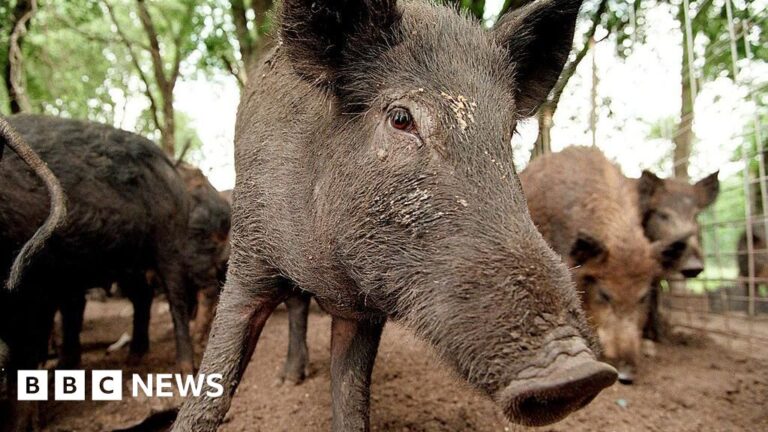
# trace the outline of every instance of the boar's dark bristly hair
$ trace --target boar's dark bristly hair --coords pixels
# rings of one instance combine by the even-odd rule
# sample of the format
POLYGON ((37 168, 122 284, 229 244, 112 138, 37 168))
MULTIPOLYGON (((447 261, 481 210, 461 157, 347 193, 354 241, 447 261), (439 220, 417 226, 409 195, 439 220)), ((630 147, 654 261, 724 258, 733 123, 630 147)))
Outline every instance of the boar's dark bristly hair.
POLYGON ((340 0, 336 1, 284 0, 280 17, 282 21, 281 34, 284 49, 292 60, 295 68, 299 74, 314 81, 334 85, 335 73, 341 65, 346 64, 350 55, 358 55, 363 51, 359 47, 370 46, 372 50, 377 46, 394 44, 395 29, 401 17, 396 0, 340 0), (356 47, 353 54, 348 49, 349 45, 356 47))

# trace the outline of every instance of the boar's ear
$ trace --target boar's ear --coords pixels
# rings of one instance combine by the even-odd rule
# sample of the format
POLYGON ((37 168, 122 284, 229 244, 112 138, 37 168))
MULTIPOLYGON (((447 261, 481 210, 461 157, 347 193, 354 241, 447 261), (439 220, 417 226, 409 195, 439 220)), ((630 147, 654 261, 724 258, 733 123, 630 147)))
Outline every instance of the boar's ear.
POLYGON ((555 84, 567 59, 572 46, 575 26, 581 0, 539 0, 503 15, 494 28, 494 37, 507 51, 510 61, 514 64, 515 80, 516 111, 519 116, 524 117, 530 116, 546 98, 549 92, 555 84))
POLYGON ((652 243, 652 249, 656 259, 665 271, 669 271, 678 268, 681 259, 685 253, 687 248, 687 237, 684 238, 670 241, 656 241, 652 243))
POLYGON ((660 178, 650 171, 646 170, 643 170, 641 176, 637 182, 637 190, 639 198, 639 202, 642 213, 644 214, 651 208, 651 200, 656 193, 664 188, 664 180, 660 178))
POLYGON ((364 53, 377 44, 385 41, 400 18, 396 0, 284 0, 281 15, 281 34, 283 45, 295 69, 301 74, 312 80, 327 81, 333 80, 333 73, 343 62, 345 52, 353 51, 359 53, 364 53))
POLYGON ((702 209, 707 207, 713 203, 719 194, 719 182, 718 178, 719 170, 713 173, 694 184, 696 195, 697 205, 702 209))
POLYGON ((570 257, 573 264, 578 266, 590 261, 603 261, 607 256, 607 250, 602 242, 589 234, 583 232, 579 232, 570 252, 570 257))
POLYGON ((660 178, 652 172, 648 170, 643 170, 641 176, 638 180, 638 186, 637 184, 638 192, 642 195, 651 196, 658 190, 664 187, 664 180, 660 178))

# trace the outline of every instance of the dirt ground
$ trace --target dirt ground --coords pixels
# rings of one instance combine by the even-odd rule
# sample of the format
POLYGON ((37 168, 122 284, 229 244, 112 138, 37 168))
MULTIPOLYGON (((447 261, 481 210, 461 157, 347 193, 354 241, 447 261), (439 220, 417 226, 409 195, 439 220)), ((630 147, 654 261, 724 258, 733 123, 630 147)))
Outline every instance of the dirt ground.
MULTIPOLYGON (((656 356, 645 358, 639 381, 633 386, 616 385, 606 390, 589 406, 558 424, 538 429, 544 431, 768 431, 768 359, 735 352, 697 336, 672 345, 656 345, 656 356)), ((508 424, 491 402, 461 382, 439 362, 426 346, 413 338, 405 329, 389 324, 385 330, 373 377, 371 417, 372 429, 380 431, 522 431, 526 428, 508 424)), ((314 307, 310 317, 310 376, 301 386, 275 386, 275 380, 282 365, 287 345, 287 312, 280 308, 269 321, 221 431, 330 431, 329 357, 330 317, 314 307)), ((107 355, 104 349, 130 327, 131 308, 125 300, 110 300, 104 303, 89 301, 82 338, 86 351, 83 364, 86 369, 124 369, 124 376, 134 373, 147 374, 173 371, 174 349, 169 315, 165 303, 157 302, 153 308, 152 343, 151 352, 140 367, 126 367, 124 361, 127 353, 122 351, 107 355)), ((120 402, 48 402, 41 410, 47 431, 108 431, 133 425, 154 411, 173 405, 174 399, 134 399, 126 397, 120 402)))

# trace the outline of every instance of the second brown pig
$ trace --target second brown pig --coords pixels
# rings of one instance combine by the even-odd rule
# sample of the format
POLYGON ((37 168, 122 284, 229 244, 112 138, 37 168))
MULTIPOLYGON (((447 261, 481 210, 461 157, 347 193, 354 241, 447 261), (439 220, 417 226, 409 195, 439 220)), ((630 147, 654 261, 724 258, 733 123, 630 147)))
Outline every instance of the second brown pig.
POLYGON ((596 330, 606 359, 618 368, 620 381, 627 384, 633 382, 640 351, 642 330, 648 315, 650 287, 678 259, 686 247, 682 242, 650 242, 644 234, 637 207, 637 191, 615 165, 596 148, 582 147, 570 147, 560 152, 548 154, 536 159, 521 173, 520 177, 533 221, 552 248, 568 263, 590 323, 596 330))

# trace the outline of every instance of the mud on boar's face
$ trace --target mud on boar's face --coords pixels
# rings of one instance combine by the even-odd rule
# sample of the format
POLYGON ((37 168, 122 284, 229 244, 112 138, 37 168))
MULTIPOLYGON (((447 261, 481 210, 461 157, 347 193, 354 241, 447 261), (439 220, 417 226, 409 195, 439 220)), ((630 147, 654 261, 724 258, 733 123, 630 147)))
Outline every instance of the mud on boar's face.
POLYGON ((615 381, 615 370, 594 360, 595 345, 564 264, 546 244, 531 222, 515 170, 510 144, 517 121, 533 112, 556 80, 570 49, 579 1, 540 1, 502 18, 492 32, 446 8, 413 2, 364 1, 339 7, 327 2, 289 1, 283 6, 282 45, 297 73, 328 91, 328 115, 309 131, 311 141, 325 143, 314 152, 313 175, 314 232, 329 239, 334 255, 361 292, 353 293, 363 308, 381 311, 412 328, 435 347, 440 355, 473 385, 496 400, 512 421, 532 425, 550 423, 587 404, 600 390, 615 381))
POLYGON ((653 241, 681 240, 686 242, 686 250, 670 269, 671 273, 680 273, 687 278, 695 277, 703 271, 704 262, 700 241, 700 228, 697 221, 698 214, 712 204, 718 196, 719 188, 718 171, 693 184, 677 179, 661 179, 649 171, 643 171, 637 185, 644 231, 647 237, 653 241))
POLYGON ((620 383, 631 384, 634 380, 635 372, 640 354, 642 331, 648 317, 649 307, 649 296, 653 285, 673 263, 677 262, 685 249, 685 242, 672 242, 636 243, 632 245, 608 245, 587 233, 580 232, 571 249, 570 262, 574 267, 574 274, 590 323, 596 329, 604 358, 618 369, 620 383))

